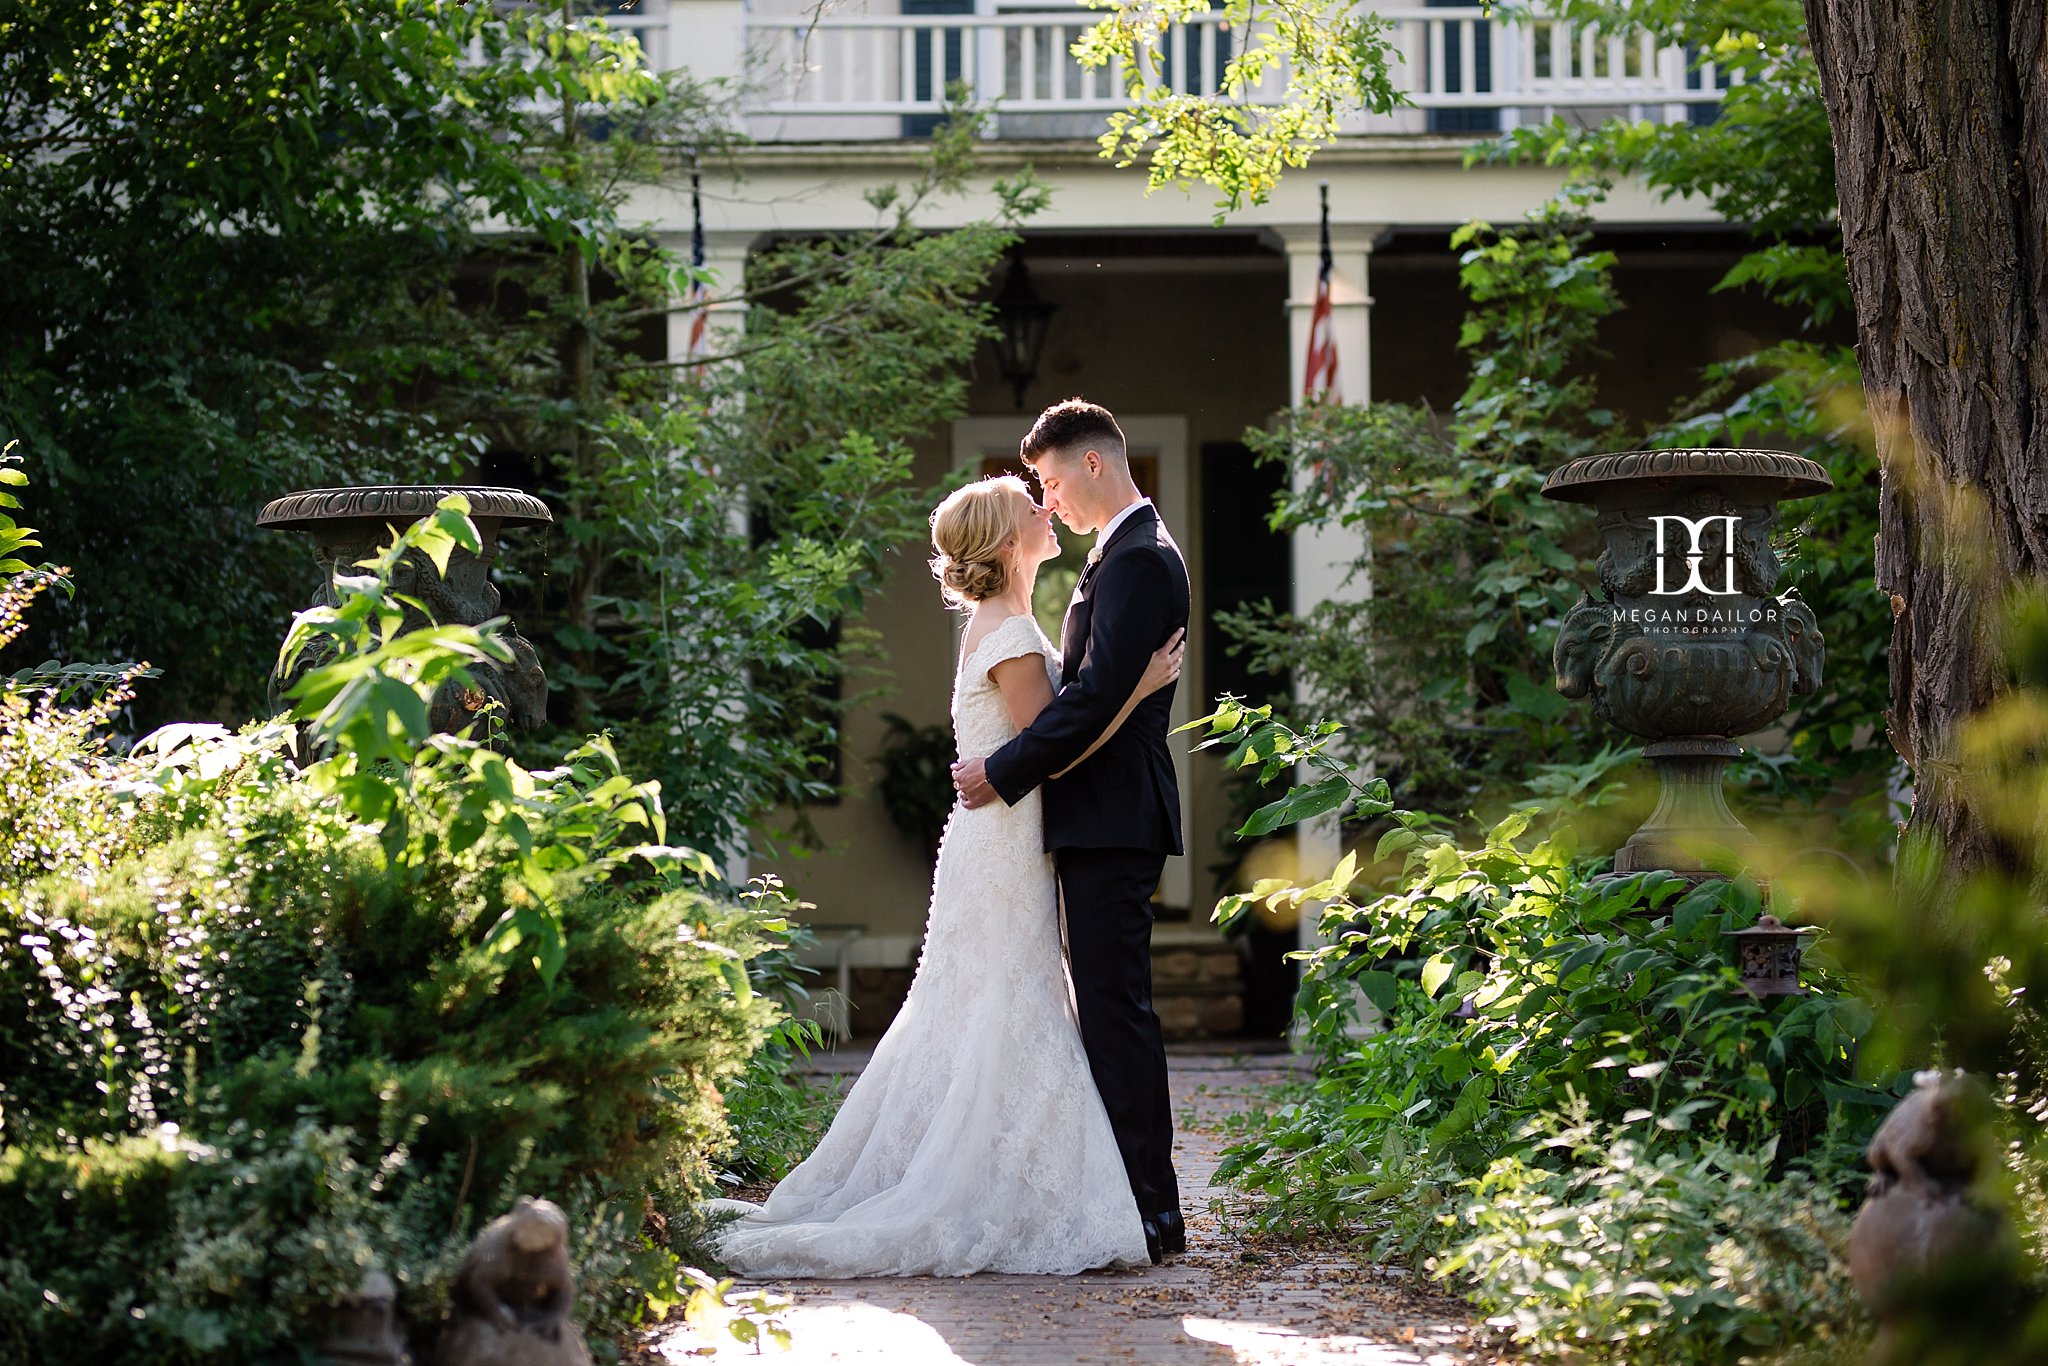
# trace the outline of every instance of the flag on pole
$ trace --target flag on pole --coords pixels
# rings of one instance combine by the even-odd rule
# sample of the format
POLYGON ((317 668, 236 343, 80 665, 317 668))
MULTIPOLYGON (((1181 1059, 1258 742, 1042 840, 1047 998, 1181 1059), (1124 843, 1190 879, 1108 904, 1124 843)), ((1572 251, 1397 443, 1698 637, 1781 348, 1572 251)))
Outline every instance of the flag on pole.
POLYGON ((691 175, 693 218, 690 263, 693 273, 687 301, 693 308, 686 344, 685 359, 694 360, 701 352, 707 331, 708 315, 708 290, 702 276, 706 261, 705 238, 702 217, 699 173, 693 168, 691 175))
POLYGON ((1302 398, 1304 402, 1316 401, 1341 402, 1338 378, 1338 359, 1334 332, 1330 291, 1333 271, 1327 181, 1321 188, 1320 262, 1315 300, 1310 320, 1305 362, 1302 398))

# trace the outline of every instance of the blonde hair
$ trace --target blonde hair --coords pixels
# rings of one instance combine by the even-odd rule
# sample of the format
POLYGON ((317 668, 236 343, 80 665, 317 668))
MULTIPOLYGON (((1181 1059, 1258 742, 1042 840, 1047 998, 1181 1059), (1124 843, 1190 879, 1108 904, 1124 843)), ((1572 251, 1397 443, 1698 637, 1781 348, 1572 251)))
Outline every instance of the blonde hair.
POLYGON ((986 478, 953 491, 936 507, 931 518, 931 538, 936 553, 929 562, 948 606, 958 609, 1003 593, 1009 585, 1010 568, 1001 551, 1014 540, 1021 522, 1019 495, 1028 503, 1030 493, 1020 478, 1007 475, 986 478))

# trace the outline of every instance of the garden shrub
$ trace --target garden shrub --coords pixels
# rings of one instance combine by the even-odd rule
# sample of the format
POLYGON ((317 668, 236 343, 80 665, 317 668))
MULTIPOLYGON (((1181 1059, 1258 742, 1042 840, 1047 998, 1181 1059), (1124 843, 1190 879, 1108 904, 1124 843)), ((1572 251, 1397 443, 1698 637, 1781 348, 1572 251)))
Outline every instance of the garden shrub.
POLYGON ((1713 1138, 1697 1144, 1656 1143, 1592 1121, 1584 1100, 1576 1100, 1523 1136, 1534 1152, 1508 1151, 1465 1187, 1449 1231, 1451 1250, 1433 1264, 1439 1274, 1458 1277, 1495 1326, 1547 1352, 1605 1354, 1619 1359, 1713 1366, 1788 1347, 1852 1343, 1868 1329, 1866 1316, 1846 1273, 1850 1218, 1833 1191, 1803 1172, 1774 1172, 1775 1143, 1745 1149, 1713 1138))
POLYGON ((65 711, 34 681, 0 688, 0 784, 63 789, 79 827, 35 834, 34 861, 0 881, 0 1213, 13 1232, 0 1267, 0 1348, 38 1362, 266 1360, 375 1263, 393 1275, 416 1348, 426 1345, 466 1238, 521 1193, 548 1194, 570 1211, 587 1327, 601 1340, 676 1300, 677 1243, 727 1137, 720 1099, 779 1013, 754 982, 788 974, 780 892, 730 899, 708 881, 704 855, 664 844, 659 790, 628 778, 602 738, 531 771, 471 738, 427 734, 425 700, 467 664, 502 652, 492 630, 445 626, 399 636, 389 572, 410 551, 439 559, 476 535, 458 502, 407 532, 362 577, 343 581, 340 607, 301 614, 290 649, 320 634, 340 649, 298 684, 295 724, 172 728, 117 759, 91 733, 105 710, 65 711))
POLYGON ((1758 889, 1742 879, 1691 883, 1665 871, 1618 876, 1575 854, 1567 822, 1532 840, 1533 810, 1517 811, 1463 849, 1426 816, 1393 810, 1384 783, 1359 781, 1328 750, 1335 725, 1298 734, 1261 709, 1229 702, 1205 724, 1232 768, 1259 767, 1268 780, 1305 765, 1324 774, 1253 814, 1244 834, 1344 809, 1393 819, 1374 854, 1404 857, 1393 891, 1360 897, 1356 854, 1314 886, 1273 879, 1218 905, 1223 920, 1265 905, 1323 903, 1323 946, 1308 956, 1297 1014, 1320 1061, 1314 1081, 1228 1149, 1218 1175, 1256 1195, 1256 1226, 1354 1231, 1379 1253, 1406 1253, 1456 1281, 1538 1351, 1602 1350, 1637 1362, 1729 1360, 1728 1351, 1787 1340, 1807 1321, 1854 1330, 1839 1254, 1852 1173, 1890 1095, 1857 1075, 1857 1046, 1873 1019, 1823 949, 1806 955, 1806 995, 1763 1004, 1742 989, 1723 936, 1758 918, 1758 889), (1384 1031, 1361 1028, 1362 1001, 1378 1009, 1384 1031), (1766 1238, 1758 1230, 1783 1216, 1785 1231, 1766 1238))
POLYGON ((1693 887, 1665 872, 1601 877, 1571 855, 1566 829, 1525 849, 1518 841, 1533 816, 1524 810, 1497 825, 1481 848, 1466 850, 1402 824, 1381 845, 1415 837, 1402 888, 1359 907, 1336 893, 1323 924, 1330 943, 1310 957, 1298 1009, 1322 1062, 1312 1096, 1275 1114, 1267 1136, 1232 1150, 1224 1174, 1264 1195, 1267 1220, 1341 1226, 1372 1213, 1389 1192, 1371 1173, 1387 1160, 1405 1168, 1431 1160, 1457 1176, 1479 1172, 1529 1122, 1579 1097, 1597 1123, 1667 1132, 1701 1130, 1745 1150, 1782 1135, 1783 1153, 1838 1171, 1853 1163, 1889 1097, 1855 1077, 1853 1046, 1871 1022, 1868 1006, 1846 993, 1820 953, 1809 955, 1809 995, 1767 1005, 1750 998, 1729 963, 1723 933, 1755 921, 1755 888, 1721 881, 1693 887), (1359 998, 1379 1008, 1388 1028, 1359 1036, 1359 998))
MULTIPOLYGON (((10 1148, 0 1160, 0 1215, 17 1236, 12 1254, 0 1260, 0 1344, 8 1360, 194 1362, 248 1359, 307 1325, 300 1316, 358 1288, 370 1267, 391 1264, 400 1222, 394 1205, 378 1202, 375 1187, 398 1173, 361 1167, 351 1154, 351 1134, 306 1122, 269 1134, 235 1123, 212 1144, 196 1143, 169 1126, 152 1135, 10 1148)), ((454 1241, 442 1224, 439 1239, 454 1241)))
POLYGON ((777 1027, 766 1044, 752 1056, 744 1073, 725 1090, 726 1114, 733 1136, 732 1146, 719 1158, 718 1179, 731 1186, 779 1182, 816 1147, 838 1111, 845 1092, 839 1078, 808 1078, 797 1071, 797 1063, 823 1035, 814 1021, 790 1020, 777 1027))

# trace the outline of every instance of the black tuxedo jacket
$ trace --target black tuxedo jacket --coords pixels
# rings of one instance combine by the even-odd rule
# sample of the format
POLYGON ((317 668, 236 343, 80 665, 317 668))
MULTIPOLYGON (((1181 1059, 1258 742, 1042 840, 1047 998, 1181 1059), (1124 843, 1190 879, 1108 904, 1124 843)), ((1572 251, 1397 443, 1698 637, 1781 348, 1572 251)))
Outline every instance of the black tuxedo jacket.
POLYGON ((1061 687, 1027 730, 985 760, 985 774, 998 794, 1012 806, 1041 783, 1045 786, 1044 816, 1046 848, 1128 848, 1175 855, 1182 853, 1178 789, 1167 741, 1174 684, 1144 697, 1117 733, 1082 765, 1057 780, 1049 776, 1069 767, 1109 725, 1142 678, 1152 653, 1189 620, 1190 590, 1185 561, 1152 507, 1141 507, 1117 527, 1098 562, 1084 570, 1063 624, 1061 687))

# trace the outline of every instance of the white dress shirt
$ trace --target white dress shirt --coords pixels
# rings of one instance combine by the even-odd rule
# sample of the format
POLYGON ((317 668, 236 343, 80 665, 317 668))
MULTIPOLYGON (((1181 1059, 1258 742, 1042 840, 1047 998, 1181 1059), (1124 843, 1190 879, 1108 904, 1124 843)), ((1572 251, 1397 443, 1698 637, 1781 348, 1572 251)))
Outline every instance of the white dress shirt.
POLYGON ((1099 551, 1105 547, 1121 524, 1140 509, 1154 506, 1150 498, 1142 497, 1117 512, 1098 534, 1094 547, 1099 551))

